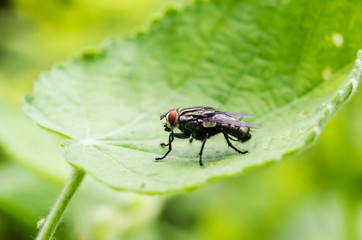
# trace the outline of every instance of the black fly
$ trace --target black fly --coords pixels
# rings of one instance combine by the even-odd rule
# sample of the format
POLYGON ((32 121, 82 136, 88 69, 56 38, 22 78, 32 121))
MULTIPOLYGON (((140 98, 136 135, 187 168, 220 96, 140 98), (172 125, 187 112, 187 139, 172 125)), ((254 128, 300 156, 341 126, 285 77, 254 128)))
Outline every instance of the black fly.
POLYGON ((192 107, 190 108, 185 108, 180 111, 176 109, 172 109, 165 114, 160 116, 160 120, 166 117, 166 122, 164 125, 164 130, 170 132, 168 144, 161 143, 161 146, 168 146, 169 148, 165 155, 160 158, 154 158, 158 161, 164 159, 169 154, 172 149, 172 143, 175 137, 185 139, 189 138, 190 143, 194 139, 202 141, 202 144, 199 155, 199 160, 200 166, 205 166, 202 162, 202 153, 207 139, 217 134, 222 133, 224 136, 228 146, 232 148, 239 153, 244 154, 249 151, 239 151, 229 140, 243 142, 248 141, 251 137, 250 128, 260 128, 260 127, 240 120, 233 117, 253 117, 254 115, 244 113, 230 112, 223 112, 207 107, 192 107), (178 128, 182 133, 174 133, 174 128, 178 128))

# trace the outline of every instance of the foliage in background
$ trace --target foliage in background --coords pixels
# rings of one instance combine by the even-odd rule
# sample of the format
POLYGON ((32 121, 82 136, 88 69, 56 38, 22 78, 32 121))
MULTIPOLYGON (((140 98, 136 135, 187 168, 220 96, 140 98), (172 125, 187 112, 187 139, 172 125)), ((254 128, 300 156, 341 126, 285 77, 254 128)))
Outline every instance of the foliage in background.
MULTIPOLYGON (((362 171, 361 161, 362 157, 362 129, 360 125, 362 118, 360 107, 362 100, 362 94, 358 91, 351 101, 326 127, 316 145, 301 155, 287 161, 233 178, 216 182, 190 194, 171 196, 159 217, 151 222, 145 222, 125 230, 119 227, 125 222, 123 202, 116 205, 108 205, 109 200, 97 200, 94 205, 86 205, 94 198, 87 194, 83 200, 75 199, 74 205, 69 214, 71 215, 81 209, 76 202, 85 208, 82 212, 95 213, 86 219, 74 221, 73 217, 67 218, 60 234, 72 229, 73 235, 69 239, 101 239, 105 236, 121 236, 125 239, 141 239, 146 236, 155 239, 167 239, 171 235, 180 240, 183 236, 197 236, 204 239, 223 239, 227 235, 231 240, 244 235, 249 239, 275 239, 306 236, 310 239, 315 238, 340 239, 352 232, 347 228, 361 225, 361 193, 360 186, 362 171), (185 210, 175 212, 178 208, 185 210)), ((87 44, 95 44, 106 35, 119 35, 120 30, 117 21, 109 25, 106 34, 89 29, 80 32, 86 36, 78 41, 67 32, 67 28, 73 28, 75 23, 64 25, 61 30, 48 22, 61 22, 59 7, 52 8, 57 12, 46 15, 42 12, 44 2, 26 1, 30 3, 34 2, 33 13, 29 14, 26 9, 22 8, 14 13, 9 8, 1 11, 1 35, 0 52, 0 93, 6 100, 19 103, 20 93, 30 91, 30 86, 40 70, 47 69, 56 60, 62 59, 87 44), (66 42, 73 46, 68 48, 62 45, 66 37, 70 39, 66 42), (48 29, 47 34, 38 34, 42 29, 48 29), (25 61, 21 54, 28 54, 25 61), (33 64, 35 60, 42 63, 33 64)), ((31 225, 32 220, 24 217, 23 212, 14 211, 11 215, 5 214, 4 209, 7 205, 0 201, 0 239, 8 239, 15 231, 9 232, 10 227, 24 232, 23 240, 35 235, 35 223, 31 225), (31 230, 27 231, 23 221, 29 222, 31 230)), ((17 199, 20 203, 10 200, 19 211, 26 201, 22 184, 17 188, 13 185, 14 190, 1 192, 0 199, 10 199, 11 192, 18 191, 17 199)), ((12 159, 8 161, 9 149, 4 149, 4 138, 1 139, 3 153, 0 158, 1 168, 4 162, 13 161, 23 149, 21 144, 11 152, 12 159)), ((143 15, 137 22, 125 21, 125 32, 143 22, 147 16, 143 15)), ((110 7, 97 17, 89 25, 101 27, 101 20, 115 4, 110 7)), ((74 19, 81 17, 84 9, 80 8, 76 11, 70 11, 69 18, 74 19)), ((52 201, 49 200, 38 214, 38 219, 47 212, 52 201)), ((7 178, 7 182, 12 182, 24 173, 20 170, 7 178)), ((133 7, 126 11, 137 16, 142 7, 133 7)), ((341 8, 340 12, 359 18, 356 10, 354 14, 341 8)), ((68 3, 68 8, 74 1, 55 1, 56 4, 68 3)), ((44 197, 34 190, 33 199, 44 197)), ((152 203, 153 196, 144 202, 152 203)), ((100 7, 96 4, 93 11, 100 7)), ((43 178, 37 184, 42 185, 43 178)), ((161 10, 156 5, 154 10, 161 10)), ((93 181, 89 185, 97 185, 93 181)), ((19 158, 16 162, 22 164, 19 158)), ((12 127, 6 123, 8 128, 12 127)))

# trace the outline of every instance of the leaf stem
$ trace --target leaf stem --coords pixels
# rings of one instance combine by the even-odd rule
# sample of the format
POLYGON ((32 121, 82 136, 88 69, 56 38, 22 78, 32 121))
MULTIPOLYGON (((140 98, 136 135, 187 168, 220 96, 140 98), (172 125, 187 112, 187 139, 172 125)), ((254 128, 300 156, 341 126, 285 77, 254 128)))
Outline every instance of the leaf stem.
POLYGON ((73 195, 77 189, 84 178, 85 173, 82 169, 73 168, 69 178, 66 183, 61 193, 58 197, 49 214, 43 226, 37 236, 36 240, 47 240, 52 239, 54 234, 61 219, 73 195))

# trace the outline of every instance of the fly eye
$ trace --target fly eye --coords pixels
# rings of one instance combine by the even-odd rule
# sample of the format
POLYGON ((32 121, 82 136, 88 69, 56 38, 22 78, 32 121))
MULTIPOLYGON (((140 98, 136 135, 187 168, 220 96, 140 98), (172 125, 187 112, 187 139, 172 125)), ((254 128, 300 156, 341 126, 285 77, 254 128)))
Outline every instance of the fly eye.
POLYGON ((176 110, 172 110, 174 111, 170 111, 167 116, 167 119, 170 125, 174 125, 175 121, 177 117, 177 113, 176 110))

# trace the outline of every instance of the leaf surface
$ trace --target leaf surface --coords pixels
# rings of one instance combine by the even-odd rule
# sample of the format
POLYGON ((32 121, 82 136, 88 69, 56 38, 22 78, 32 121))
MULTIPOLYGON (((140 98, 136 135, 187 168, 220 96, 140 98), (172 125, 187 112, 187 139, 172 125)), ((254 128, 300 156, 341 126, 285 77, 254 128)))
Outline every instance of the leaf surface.
POLYGON ((360 45, 359 39, 362 20, 355 17, 358 9, 362 10, 361 2, 331 1, 325 6, 319 2, 301 1, 287 1, 277 4, 267 1, 210 1, 191 4, 181 11, 168 10, 162 20, 155 20, 146 33, 140 33, 129 39, 106 40, 98 49, 90 49, 42 74, 34 86, 34 93, 24 97, 24 111, 41 126, 66 136, 64 155, 71 165, 84 169, 100 181, 115 189, 152 193, 159 193, 193 188, 212 179, 237 173, 251 167, 278 160, 313 143, 328 120, 355 92, 360 79, 362 54, 351 64, 360 45), (203 168, 198 166, 198 154, 201 144, 195 141, 192 145, 186 140, 175 139, 172 152, 162 162, 154 162, 154 158, 162 156, 167 151, 158 144, 169 139, 158 117, 173 107, 212 106, 223 111, 251 113, 257 116, 246 120, 263 127, 253 131, 251 141, 236 145, 239 149, 251 151, 246 155, 240 155, 228 148, 222 136, 212 137, 206 144, 203 158, 207 166, 203 168))

